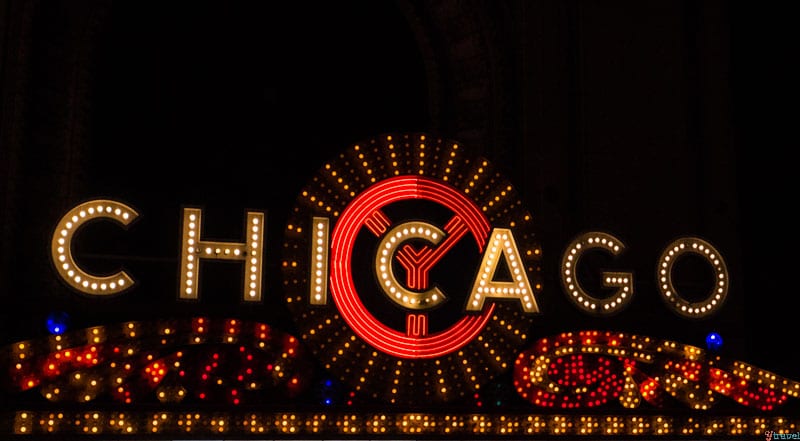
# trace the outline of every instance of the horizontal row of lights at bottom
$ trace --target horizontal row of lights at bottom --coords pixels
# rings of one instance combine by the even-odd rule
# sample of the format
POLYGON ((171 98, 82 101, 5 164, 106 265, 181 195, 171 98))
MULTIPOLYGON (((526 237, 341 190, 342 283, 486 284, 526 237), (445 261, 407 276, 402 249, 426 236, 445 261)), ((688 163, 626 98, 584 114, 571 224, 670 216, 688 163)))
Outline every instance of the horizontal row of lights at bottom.
POLYGON ((506 435, 542 434, 551 435, 701 435, 705 436, 756 435, 763 436, 766 430, 778 433, 795 433, 800 425, 800 418, 737 416, 694 416, 690 417, 611 415, 541 415, 435 414, 412 413, 390 414, 257 413, 244 413, 238 414, 199 412, 68 412, 18 411, 15 416, 14 433, 19 435, 55 433, 64 434, 186 434, 201 435, 224 434, 338 434, 343 435, 388 434, 468 435, 479 434, 506 435))

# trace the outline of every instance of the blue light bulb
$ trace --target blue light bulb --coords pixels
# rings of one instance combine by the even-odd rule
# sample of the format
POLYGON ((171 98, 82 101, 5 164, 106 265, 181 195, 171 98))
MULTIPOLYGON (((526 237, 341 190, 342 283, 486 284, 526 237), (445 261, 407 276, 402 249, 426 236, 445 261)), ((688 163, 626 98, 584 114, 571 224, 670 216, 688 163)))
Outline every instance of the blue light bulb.
POLYGON ((48 330, 51 334, 58 335, 63 334, 67 330, 69 318, 65 312, 57 311, 49 314, 46 319, 46 326, 48 330))
POLYGON ((717 332, 712 332, 707 335, 706 340, 706 344, 707 348, 711 351, 716 351, 720 349, 723 343, 722 337, 717 332))

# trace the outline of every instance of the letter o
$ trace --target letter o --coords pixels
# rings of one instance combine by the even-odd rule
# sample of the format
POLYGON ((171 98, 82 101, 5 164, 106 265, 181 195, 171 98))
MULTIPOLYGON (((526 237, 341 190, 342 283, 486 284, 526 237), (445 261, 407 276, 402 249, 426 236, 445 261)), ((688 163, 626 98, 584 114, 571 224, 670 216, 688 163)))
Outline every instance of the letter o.
POLYGON ((662 297, 675 312, 685 317, 698 319, 708 316, 717 310, 723 304, 729 289, 729 276, 726 264, 720 253, 709 243, 695 237, 686 237, 675 240, 666 247, 659 258, 656 272, 658 289, 662 297), (681 297, 675 288, 672 279, 673 266, 679 257, 687 253, 694 253, 704 258, 711 264, 714 271, 714 287, 710 294, 702 301, 690 302, 681 297))

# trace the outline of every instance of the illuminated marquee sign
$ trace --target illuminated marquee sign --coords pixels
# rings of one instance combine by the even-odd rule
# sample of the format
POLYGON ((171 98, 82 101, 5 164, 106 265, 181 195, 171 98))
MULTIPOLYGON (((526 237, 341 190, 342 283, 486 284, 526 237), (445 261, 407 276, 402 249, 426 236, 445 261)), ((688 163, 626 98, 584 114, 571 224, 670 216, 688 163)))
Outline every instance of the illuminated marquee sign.
MULTIPOLYGON (((22 390, 38 389, 46 400, 92 402, 103 395, 124 405, 135 404, 142 391, 154 393, 160 403, 197 403, 213 401, 236 405, 257 402, 266 389, 290 398, 307 385, 311 355, 351 390, 350 394, 393 405, 461 403, 480 395, 487 382, 505 373, 513 372, 513 388, 537 415, 440 415, 343 414, 326 421, 322 414, 231 414, 218 420, 198 412, 185 418, 169 412, 136 417, 77 417, 74 425, 30 411, 19 411, 15 418, 14 433, 52 433, 54 426, 85 433, 273 433, 298 433, 377 434, 381 433, 468 434, 753 434, 767 427, 790 431, 797 423, 738 416, 706 432, 715 419, 685 420, 668 416, 578 415, 540 415, 536 409, 587 410, 617 402, 624 408, 662 407, 668 398, 684 403, 688 409, 707 410, 723 395, 743 406, 769 412, 800 394, 800 384, 740 362, 728 362, 689 345, 625 333, 585 330, 548 337, 532 336, 543 290, 542 257, 533 215, 525 209, 515 188, 487 160, 471 156, 456 142, 408 134, 379 137, 353 146, 325 165, 300 192, 286 227, 281 257, 264 254, 266 214, 259 211, 246 212, 242 240, 223 242, 204 239, 201 208, 183 209, 178 299, 202 300, 202 268, 219 260, 239 262, 243 268, 239 297, 246 303, 262 301, 264 259, 280 258, 284 291, 265 295, 282 297, 301 335, 285 335, 266 324, 198 317, 187 321, 96 327, 71 337, 55 335, 39 342, 20 342, 9 349, 14 386, 22 390), (223 359, 235 366, 232 379, 219 371, 223 359), (136 342, 153 340, 156 348, 142 349, 136 342)), ((657 262, 655 278, 665 307, 688 320, 710 316, 724 304, 730 284, 725 259, 711 243, 697 237, 683 237, 665 246, 657 262), (676 262, 687 253, 699 256, 712 267, 713 285, 703 300, 685 300, 672 281, 676 262)), ((140 215, 132 207, 114 200, 93 200, 75 206, 56 224, 50 251, 57 274, 71 288, 88 296, 107 296, 135 289, 136 274, 91 275, 72 255, 72 242, 79 227, 96 220, 114 221, 127 228, 140 215)), ((562 256, 559 274, 564 295, 583 313, 598 316, 616 315, 635 297, 633 272, 602 272, 602 285, 614 293, 602 296, 583 287, 577 273, 583 256, 591 250, 618 256, 627 248, 620 239, 606 232, 587 232, 570 241, 562 256)))
POLYGON ((286 283, 286 301, 302 330, 302 337, 322 361, 344 381, 355 382, 354 387, 391 403, 410 403, 423 397, 430 402, 446 402, 472 395, 490 378, 511 368, 517 354, 528 338, 527 332, 538 310, 537 297, 542 289, 540 246, 536 243, 531 214, 524 209, 512 185, 483 160, 470 157, 460 145, 422 136, 383 137, 354 147, 324 167, 302 191, 288 227, 283 265, 286 283))

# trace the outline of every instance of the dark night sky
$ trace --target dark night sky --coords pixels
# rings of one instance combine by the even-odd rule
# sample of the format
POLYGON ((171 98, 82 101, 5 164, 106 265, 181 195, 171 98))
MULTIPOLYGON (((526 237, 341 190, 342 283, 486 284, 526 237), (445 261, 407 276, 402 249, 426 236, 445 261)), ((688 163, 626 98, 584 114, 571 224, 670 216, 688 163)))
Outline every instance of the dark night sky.
POLYGON ((800 42, 796 29, 787 22, 793 8, 783 9, 773 4, 764 8, 745 2, 732 3, 731 26, 732 93, 731 97, 734 140, 739 155, 737 183, 740 195, 741 235, 742 246, 746 253, 743 257, 747 294, 763 300, 754 306, 754 316, 763 318, 752 325, 759 357, 772 362, 790 375, 798 373, 797 366, 787 360, 786 353, 797 333, 794 302, 793 276, 796 272, 790 250, 798 243, 792 232, 796 230, 796 221, 788 209, 793 204, 797 172, 794 152, 800 144, 796 127, 798 112, 795 105, 798 98, 797 68, 786 56, 797 51, 800 42))

